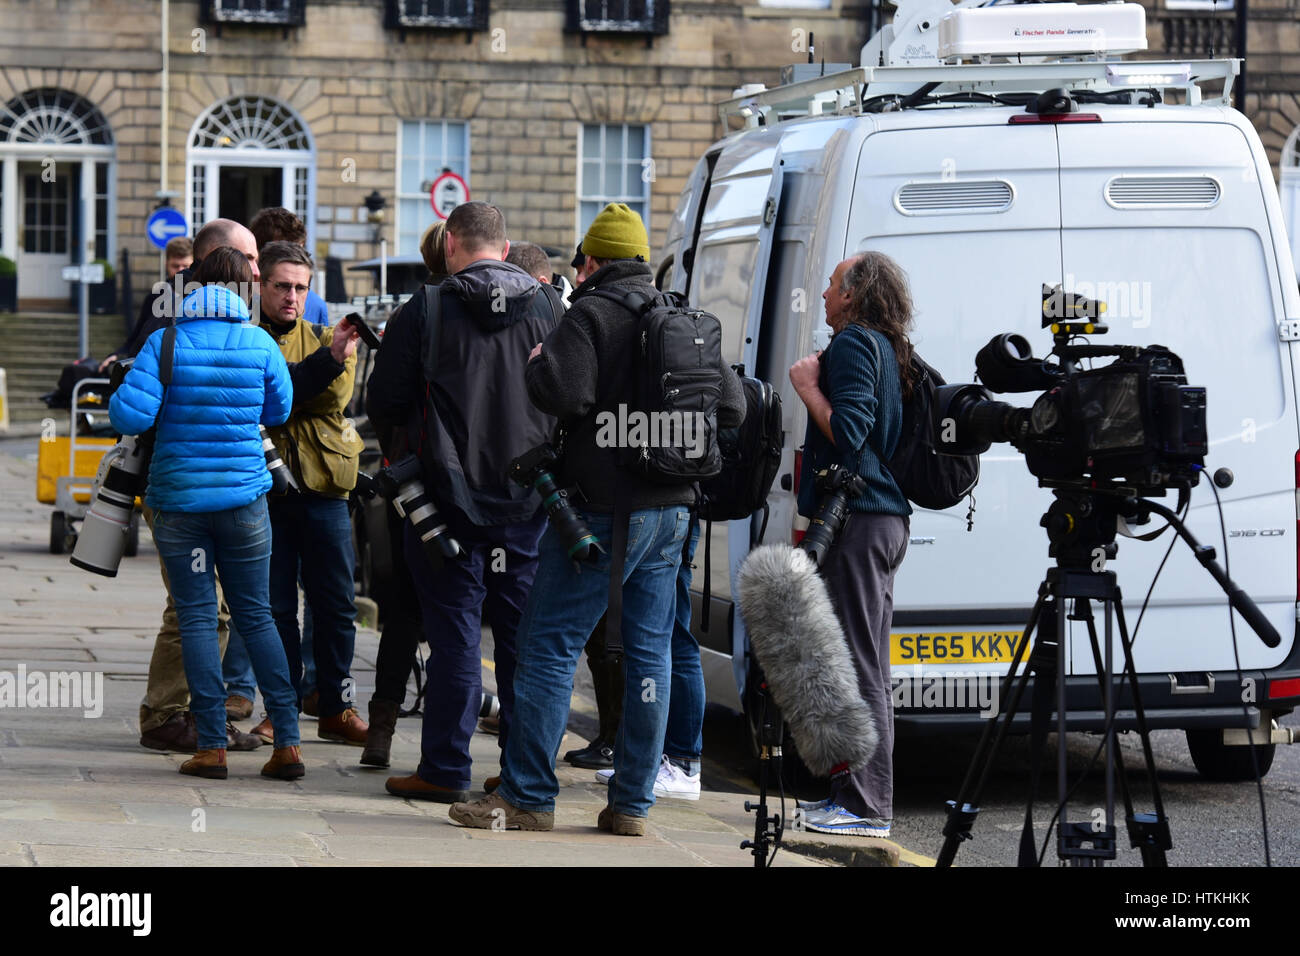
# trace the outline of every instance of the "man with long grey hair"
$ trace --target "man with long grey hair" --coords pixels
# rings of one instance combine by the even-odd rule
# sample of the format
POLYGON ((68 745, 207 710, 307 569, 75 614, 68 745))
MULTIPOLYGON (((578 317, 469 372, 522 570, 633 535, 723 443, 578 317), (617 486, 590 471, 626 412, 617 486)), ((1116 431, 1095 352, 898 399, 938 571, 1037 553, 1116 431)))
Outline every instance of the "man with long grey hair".
POLYGON ((894 454, 901 433, 903 404, 914 386, 910 370, 912 305, 905 275, 893 260, 879 252, 866 252, 838 263, 823 296, 827 323, 834 334, 826 351, 800 359, 790 369, 790 379, 808 411, 798 506, 801 514, 811 517, 817 508, 816 474, 834 463, 863 477, 867 491, 848 503, 853 514, 821 566, 854 660, 858 687, 881 735, 875 757, 862 768, 833 778, 830 798, 804 807, 807 830, 888 838, 893 814, 892 748, 894 732, 889 654, 893 580, 908 547, 910 506, 884 463, 894 454))

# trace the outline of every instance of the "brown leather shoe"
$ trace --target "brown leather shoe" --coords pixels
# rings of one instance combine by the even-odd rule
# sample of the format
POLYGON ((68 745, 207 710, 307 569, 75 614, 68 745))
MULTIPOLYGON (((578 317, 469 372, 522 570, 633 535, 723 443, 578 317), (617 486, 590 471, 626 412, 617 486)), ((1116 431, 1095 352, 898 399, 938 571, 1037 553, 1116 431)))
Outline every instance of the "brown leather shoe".
POLYGON ((486 794, 491 794, 500 786, 501 780, 501 775, 497 775, 487 778, 484 782, 483 789, 486 794))
POLYGON ((359 760, 361 765, 386 769, 390 764, 391 745, 399 709, 398 704, 373 697, 369 704, 369 725, 365 748, 359 760))
POLYGON ((141 734, 140 745, 155 750, 194 754, 198 748, 197 733, 192 713, 188 711, 174 713, 164 724, 141 734))
POLYGON ((229 695, 225 705, 228 720, 235 721, 247 719, 252 715, 254 702, 240 695, 229 695))
POLYGON ((300 746, 294 745, 289 747, 277 748, 273 751, 272 758, 264 765, 261 771, 262 776, 275 779, 290 780, 302 778, 305 774, 305 767, 302 761, 300 746))
POLYGON ((314 691, 305 697, 302 702, 302 713, 307 716, 315 717, 319 717, 318 711, 319 709, 319 693, 314 691))
POLYGON ((401 797, 450 804, 462 803, 468 800, 468 792, 439 786, 425 781, 417 773, 406 777, 390 777, 386 782, 386 789, 388 793, 401 797))
POLYGON ((485 733, 493 735, 499 735, 500 731, 500 717, 483 717, 478 722, 478 729, 485 733))
POLYGON ((354 708, 348 708, 340 714, 330 717, 319 718, 318 727, 318 736, 322 739, 347 743, 359 746, 365 746, 369 727, 354 708))
POLYGON ((226 779, 228 774, 226 763, 226 749, 213 749, 211 750, 198 750, 194 756, 182 764, 179 773, 212 779, 226 779))
POLYGON ((265 743, 270 744, 274 744, 274 737, 273 726, 269 716, 264 716, 263 720, 252 729, 250 734, 261 739, 265 743))

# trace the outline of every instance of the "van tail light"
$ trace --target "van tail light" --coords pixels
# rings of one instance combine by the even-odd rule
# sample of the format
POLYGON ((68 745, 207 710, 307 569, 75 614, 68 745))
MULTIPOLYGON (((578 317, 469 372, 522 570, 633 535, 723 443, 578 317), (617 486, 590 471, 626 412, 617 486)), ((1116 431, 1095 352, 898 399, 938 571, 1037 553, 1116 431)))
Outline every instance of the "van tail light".
POLYGON ((1300 678, 1291 678, 1268 682, 1267 698, 1273 700, 1300 696, 1300 678))

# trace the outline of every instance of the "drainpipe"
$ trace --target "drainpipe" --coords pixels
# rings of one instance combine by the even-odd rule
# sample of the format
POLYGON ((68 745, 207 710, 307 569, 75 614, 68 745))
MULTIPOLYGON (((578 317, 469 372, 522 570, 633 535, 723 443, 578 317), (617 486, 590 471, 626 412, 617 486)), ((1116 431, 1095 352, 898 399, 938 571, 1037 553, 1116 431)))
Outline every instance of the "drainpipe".
MULTIPOLYGON (((166 203, 168 190, 169 128, 169 0, 161 0, 161 49, 162 59, 161 82, 160 127, 160 146, 161 150, 159 186, 159 197, 161 202, 166 203)), ((165 250, 159 250, 158 276, 165 273, 165 250)))

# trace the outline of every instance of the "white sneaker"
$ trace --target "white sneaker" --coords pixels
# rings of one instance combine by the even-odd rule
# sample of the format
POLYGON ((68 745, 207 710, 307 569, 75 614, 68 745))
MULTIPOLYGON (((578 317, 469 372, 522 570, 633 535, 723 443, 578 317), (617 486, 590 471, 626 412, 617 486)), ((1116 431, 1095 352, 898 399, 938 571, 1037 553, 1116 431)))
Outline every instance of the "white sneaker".
POLYGON ((832 802, 827 807, 807 811, 803 816, 802 825, 804 829, 822 833, 857 835, 889 839, 892 821, 881 818, 861 818, 832 802))
MULTIPOLYGON (((699 774, 689 775, 664 755, 661 760, 654 786, 654 794, 659 797, 692 800, 699 800, 701 790, 699 774)), ((597 782, 608 786, 614 775, 614 769, 603 769, 596 771, 595 776, 597 782)))
POLYGON ((700 799, 701 787, 699 774, 689 775, 665 755, 662 759, 655 781, 654 792, 655 796, 696 801, 700 799))

